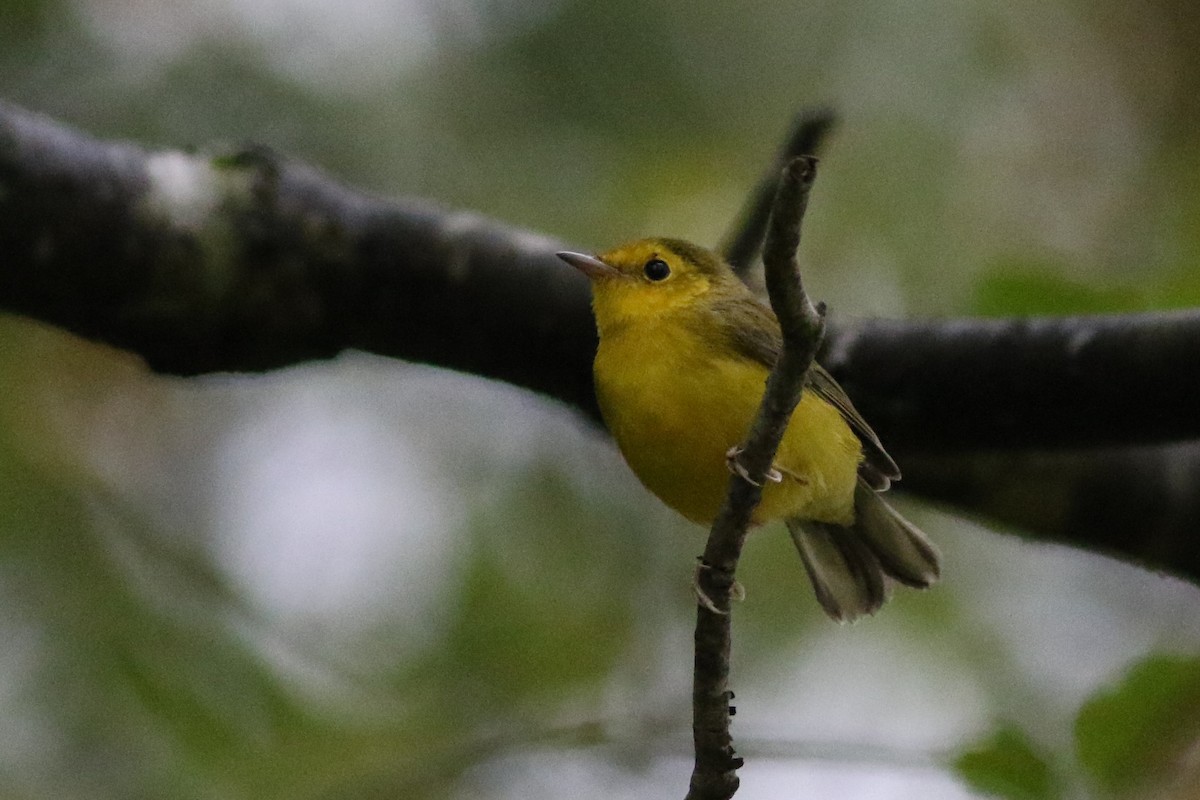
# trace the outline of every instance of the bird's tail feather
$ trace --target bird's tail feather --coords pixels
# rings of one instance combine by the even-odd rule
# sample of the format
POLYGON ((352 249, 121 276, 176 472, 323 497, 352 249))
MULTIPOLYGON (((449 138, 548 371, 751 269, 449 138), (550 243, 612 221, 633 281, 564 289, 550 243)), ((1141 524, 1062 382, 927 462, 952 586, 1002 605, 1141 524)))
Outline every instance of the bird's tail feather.
POLYGON ((918 588, 926 588, 936 582, 940 573, 940 559, 937 549, 922 532, 892 509, 874 490, 860 480, 855 496, 856 521, 849 526, 789 519, 787 526, 814 588, 818 600, 828 615, 838 621, 850 621, 878 610, 887 598, 887 578, 918 588))
POLYGON ((886 601, 886 587, 880 562, 861 537, 856 536, 847 528, 829 524, 789 519, 787 525, 813 587, 818 601, 829 616, 837 621, 850 621, 864 614, 873 614, 886 601))
POLYGON ((937 581, 940 575, 940 555, 935 545, 915 526, 890 507, 879 494, 861 483, 856 488, 855 501, 856 520, 851 530, 864 539, 871 550, 878 558, 885 573, 901 583, 916 588, 925 589, 937 581))

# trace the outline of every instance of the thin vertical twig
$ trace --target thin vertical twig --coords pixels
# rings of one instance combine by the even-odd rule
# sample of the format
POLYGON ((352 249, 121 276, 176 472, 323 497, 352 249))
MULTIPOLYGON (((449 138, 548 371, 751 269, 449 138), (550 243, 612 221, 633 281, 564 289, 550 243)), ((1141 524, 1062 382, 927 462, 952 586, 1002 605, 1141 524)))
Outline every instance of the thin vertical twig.
POLYGON ((697 575, 698 587, 712 603, 713 609, 698 603, 695 643, 693 702, 693 732, 696 760, 686 800, 729 800, 737 790, 742 759, 735 755, 730 729, 733 695, 728 685, 731 644, 730 600, 737 566, 753 510, 761 499, 761 487, 800 395, 824 331, 824 306, 814 306, 803 287, 796 259, 801 224, 816 171, 816 158, 804 156, 790 160, 780 176, 767 228, 764 258, 766 282, 771 303, 783 331, 783 349, 770 375, 762 402, 738 460, 757 483, 732 475, 724 503, 713 524, 697 575))
POLYGON ((827 108, 812 108, 800 112, 793 120, 788 137, 772 162, 749 196, 734 225, 727 235, 718 250, 739 275, 745 275, 760 252, 777 189, 780 170, 798 156, 817 155, 824 140, 836 121, 833 111, 827 108))

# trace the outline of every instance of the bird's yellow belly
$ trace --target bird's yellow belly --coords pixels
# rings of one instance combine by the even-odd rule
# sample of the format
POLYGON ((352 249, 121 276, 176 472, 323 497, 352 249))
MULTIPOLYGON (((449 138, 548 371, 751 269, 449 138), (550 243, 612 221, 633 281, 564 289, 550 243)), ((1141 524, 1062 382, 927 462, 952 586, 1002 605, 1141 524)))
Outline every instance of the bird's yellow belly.
MULTIPOLYGON (((711 524, 723 500, 730 480, 725 455, 729 448, 743 443, 764 391, 767 370, 753 361, 719 357, 687 342, 656 343, 653 336, 624 336, 602 342, 594 365, 597 394, 605 421, 632 470, 657 497, 689 519, 702 524, 711 524)), ((860 443, 836 409, 811 392, 804 393, 774 460, 783 475, 782 483, 767 483, 753 519, 756 524, 788 516, 846 525, 854 521, 853 498, 858 466, 862 456, 860 443)))

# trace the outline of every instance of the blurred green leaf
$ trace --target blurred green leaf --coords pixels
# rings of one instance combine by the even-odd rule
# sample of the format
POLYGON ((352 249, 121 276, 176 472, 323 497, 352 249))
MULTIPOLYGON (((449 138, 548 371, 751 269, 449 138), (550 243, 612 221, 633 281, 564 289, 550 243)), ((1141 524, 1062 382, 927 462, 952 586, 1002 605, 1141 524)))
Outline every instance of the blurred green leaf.
POLYGON ((1145 306, 1144 292, 1135 287, 1118 287, 1087 284, 1064 277, 1058 265, 1051 263, 1036 263, 1023 260, 996 264, 981 276, 974 294, 973 309, 977 314, 985 316, 1081 314, 1125 311, 1145 306))
POLYGON ((1197 270, 1195 263, 1189 263, 1165 275, 1161 285, 1155 287, 1152 297, 1152 303, 1155 308, 1189 308, 1200 306, 1200 270, 1197 270))
POLYGON ((1200 657, 1152 656, 1133 666, 1117 685, 1097 692, 1083 706, 1075 723, 1075 738, 1079 762, 1101 787, 1111 793, 1121 793, 1168 778, 1178 771, 1176 764, 1188 750, 1200 744, 1200 657))
POLYGON ((1036 750, 1034 745, 1022 731, 1008 726, 1000 728, 989 737, 957 755, 952 764, 953 769, 972 789, 980 793, 1009 800, 1048 800, 1061 797, 1061 790, 1047 757, 1036 750))

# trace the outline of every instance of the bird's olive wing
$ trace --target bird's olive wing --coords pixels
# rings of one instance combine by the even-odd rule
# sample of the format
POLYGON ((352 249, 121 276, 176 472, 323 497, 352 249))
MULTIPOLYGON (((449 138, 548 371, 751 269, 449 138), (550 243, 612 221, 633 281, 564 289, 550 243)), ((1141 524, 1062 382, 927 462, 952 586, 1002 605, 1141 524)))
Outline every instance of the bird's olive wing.
POLYGON ((774 367, 782 348, 782 339, 777 321, 772 311, 752 296, 734 298, 712 306, 709 312, 713 315, 705 329, 718 331, 725 341, 713 343, 718 346, 725 345, 740 355, 761 364, 769 370, 774 367))
POLYGON ((864 459, 859 471, 870 487, 878 492, 888 489, 891 481, 900 479, 901 475, 898 466, 884 448, 877 435, 857 410, 836 380, 822 367, 814 361, 808 372, 808 387, 836 408, 864 445, 864 459))
MULTIPOLYGON (((738 297, 712 306, 708 312, 714 316, 702 322, 704 331, 717 331, 726 341, 713 344, 724 344, 740 355, 758 362, 768 369, 773 368, 782 349, 782 339, 777 321, 770 309, 753 297, 738 297)), ((901 474, 897 465, 884 448, 877 435, 855 407, 839 384, 824 368, 814 362, 809 370, 807 387, 836 408, 863 444, 865 457, 859 473, 872 488, 878 491, 886 490, 892 480, 898 480, 901 474)))

